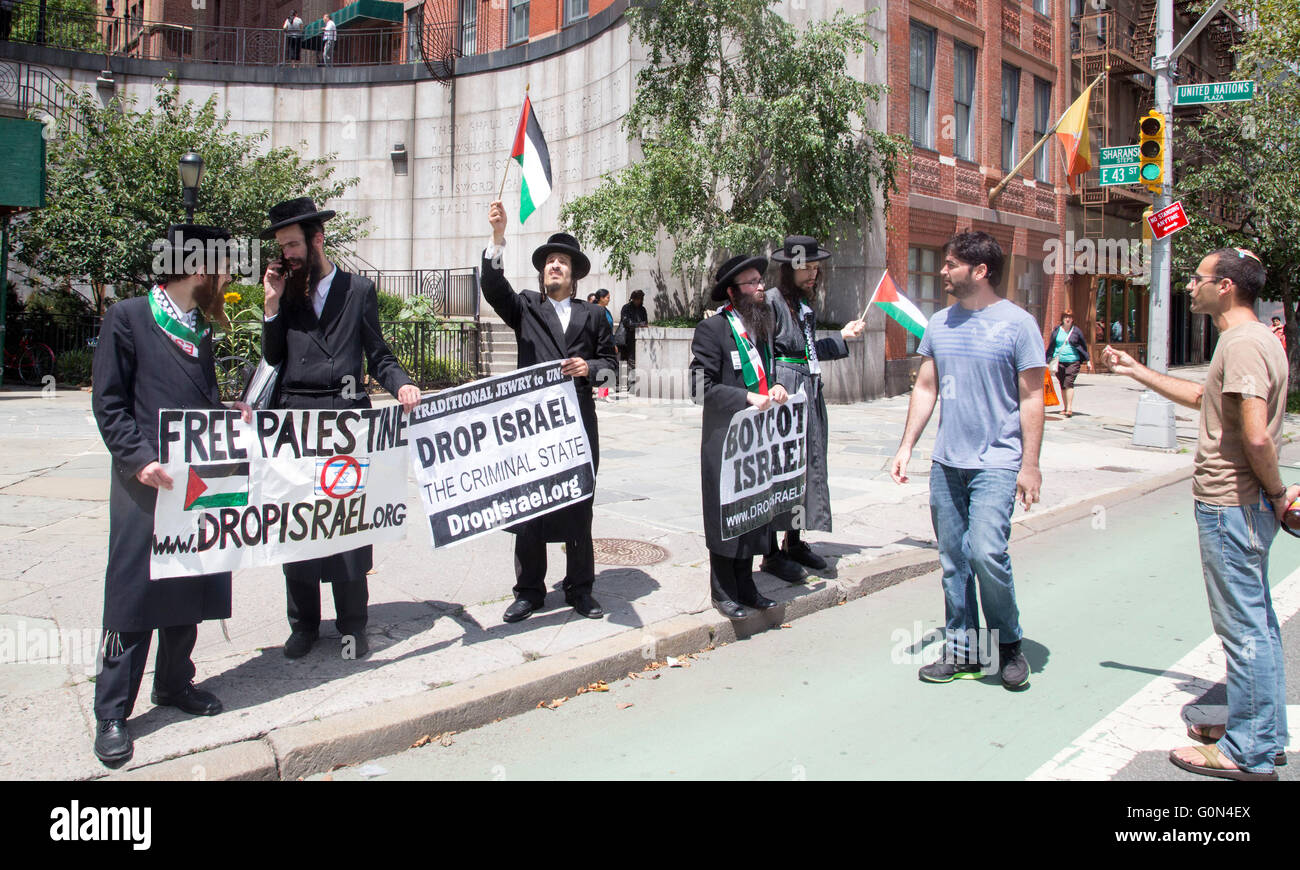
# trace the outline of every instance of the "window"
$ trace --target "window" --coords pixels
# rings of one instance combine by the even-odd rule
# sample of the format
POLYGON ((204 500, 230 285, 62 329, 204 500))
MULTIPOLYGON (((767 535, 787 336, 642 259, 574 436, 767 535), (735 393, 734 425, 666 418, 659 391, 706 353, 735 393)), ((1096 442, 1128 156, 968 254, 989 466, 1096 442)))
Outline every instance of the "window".
POLYGON ((1018 150, 1016 146, 1019 93, 1020 69, 1003 64, 1002 71, 1001 119, 1002 135, 1002 170, 1008 173, 1014 166, 1017 159, 1018 150))
POLYGON ((477 53, 477 12, 478 0, 460 0, 460 32, 461 54, 466 57, 477 53))
MULTIPOLYGON (((1035 143, 1044 136, 1051 123, 1051 83, 1035 77, 1034 82, 1035 105, 1034 110, 1034 131, 1035 143)), ((1046 182, 1050 180, 1050 143, 1041 147, 1035 155, 1034 175, 1037 180, 1046 182)))
POLYGON ((955 143, 954 155, 959 158, 973 161, 972 142, 973 104, 975 89, 975 48, 957 41, 954 46, 955 143))
POLYGON ((529 31, 529 0, 510 0, 510 12, 508 42, 512 44, 528 40, 529 31))
POLYGON ((911 26, 910 61, 910 133, 912 141, 920 147, 933 148, 933 130, 931 121, 932 115, 930 102, 935 54, 935 31, 913 22, 911 26))
POLYGON ((576 21, 588 17, 588 0, 564 0, 564 22, 566 26, 576 21))
POLYGON ((1017 258, 1017 272, 1019 272, 1015 286, 1014 301, 1032 315, 1041 328, 1045 311, 1045 305, 1048 292, 1048 279, 1041 261, 1035 259, 1017 258))
MULTIPOLYGON (((942 281, 938 270, 942 262, 942 254, 940 250, 914 247, 908 247, 908 286, 906 292, 911 301, 928 317, 933 316, 943 305, 942 281)), ((908 332, 907 353, 914 353, 920 341, 908 332)))
POLYGON ((1038 13, 1045 16, 1050 16, 1051 12, 1051 0, 1033 0, 1033 8, 1038 13))

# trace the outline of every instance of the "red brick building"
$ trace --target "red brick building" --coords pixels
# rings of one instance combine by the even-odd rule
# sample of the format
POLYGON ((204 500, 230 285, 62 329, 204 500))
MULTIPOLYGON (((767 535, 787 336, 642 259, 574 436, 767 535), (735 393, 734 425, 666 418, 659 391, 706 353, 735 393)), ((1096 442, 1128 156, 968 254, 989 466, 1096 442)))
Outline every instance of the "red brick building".
MULTIPOLYGON (((1064 237, 1069 196, 1057 145, 1050 141, 992 202, 988 194, 1062 113, 1073 97, 1070 79, 1069 23, 1064 0, 892 0, 888 3, 889 85, 888 130, 912 140, 914 151, 891 202, 886 241, 886 264, 896 281, 927 315, 949 304, 939 276, 943 244, 957 232, 981 229, 996 238, 1008 254, 1002 284, 1007 296, 1030 311, 1044 325, 1055 323, 1067 305, 1087 310, 1087 299, 1071 300, 1062 277, 1044 274, 1043 263, 1049 239, 1064 237)), ((913 350, 917 341, 891 321, 886 328, 886 359, 900 359, 913 350)))

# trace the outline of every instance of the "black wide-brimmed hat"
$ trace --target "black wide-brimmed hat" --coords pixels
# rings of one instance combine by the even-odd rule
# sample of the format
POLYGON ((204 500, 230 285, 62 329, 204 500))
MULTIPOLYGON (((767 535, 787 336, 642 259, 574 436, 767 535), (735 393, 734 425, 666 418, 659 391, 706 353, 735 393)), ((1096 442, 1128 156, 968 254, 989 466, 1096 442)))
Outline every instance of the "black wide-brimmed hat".
POLYGON ((311 197, 299 197, 272 206, 268 213, 271 225, 259 234, 262 239, 272 238, 277 230, 306 220, 326 221, 335 216, 336 212, 332 210, 318 210, 311 197))
POLYGON ((580 249, 578 241, 571 235, 562 232, 551 235, 546 243, 535 250, 532 255, 532 263, 539 272, 543 272, 547 256, 554 252, 564 253, 570 256, 571 264, 572 280, 579 280, 585 277, 590 271, 590 262, 588 258, 580 249))
POLYGON ((786 237, 783 248, 773 253, 771 258, 773 262, 788 264, 798 260, 805 263, 809 263, 827 259, 832 256, 832 252, 820 246, 817 240, 809 236, 795 235, 786 237))
POLYGON ((712 301, 727 301, 727 289, 738 274, 750 268, 758 269, 761 273, 766 270, 768 263, 767 258, 760 256, 737 255, 723 263, 715 275, 715 282, 712 292, 712 301))
MULTIPOLYGON (((173 274, 184 274, 184 264, 187 253, 187 245, 194 247, 194 243, 204 249, 209 241, 226 242, 232 238, 230 232, 223 227, 191 224, 177 224, 169 226, 161 245, 155 245, 154 252, 166 258, 171 268, 164 270, 173 274)), ((205 258, 202 263, 208 264, 205 258)))

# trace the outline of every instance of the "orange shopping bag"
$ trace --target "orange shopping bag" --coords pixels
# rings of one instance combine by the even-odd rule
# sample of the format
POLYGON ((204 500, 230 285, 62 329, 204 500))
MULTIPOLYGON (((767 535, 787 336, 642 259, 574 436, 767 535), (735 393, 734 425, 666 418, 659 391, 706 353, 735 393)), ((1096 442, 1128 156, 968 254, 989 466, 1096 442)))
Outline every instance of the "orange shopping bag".
POLYGON ((1045 370, 1044 395, 1044 404, 1045 408, 1049 408, 1060 405, 1061 403, 1054 388, 1052 374, 1050 370, 1045 370))

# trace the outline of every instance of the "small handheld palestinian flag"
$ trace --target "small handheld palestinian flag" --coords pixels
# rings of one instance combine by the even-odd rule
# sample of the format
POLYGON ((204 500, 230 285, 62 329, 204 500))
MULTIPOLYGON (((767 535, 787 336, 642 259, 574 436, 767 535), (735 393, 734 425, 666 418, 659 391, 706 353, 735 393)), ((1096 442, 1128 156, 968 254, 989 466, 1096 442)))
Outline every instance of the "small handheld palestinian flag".
POLYGON ((928 319, 898 288, 886 270, 882 276, 868 304, 868 310, 873 303, 881 309, 890 317, 919 339, 923 336, 928 319))
POLYGON ((551 195, 552 179, 549 151, 536 116, 532 108, 530 98, 526 95, 510 158, 520 163, 522 176, 520 204, 520 223, 524 222, 551 195))

